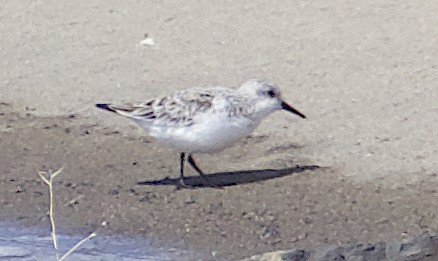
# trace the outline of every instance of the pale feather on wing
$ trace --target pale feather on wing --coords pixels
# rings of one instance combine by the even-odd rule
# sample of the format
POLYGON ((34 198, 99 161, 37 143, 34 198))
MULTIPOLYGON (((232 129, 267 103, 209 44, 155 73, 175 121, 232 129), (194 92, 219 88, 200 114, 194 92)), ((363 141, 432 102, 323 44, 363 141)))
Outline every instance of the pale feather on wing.
POLYGON ((198 113, 206 112, 212 108, 212 102, 215 97, 215 94, 206 90, 192 91, 191 92, 181 91, 169 96, 166 96, 154 99, 147 102, 134 104, 121 104, 119 105, 113 104, 109 107, 120 114, 133 119, 143 121, 153 121, 153 124, 157 126, 188 126, 194 123, 193 117, 198 113))

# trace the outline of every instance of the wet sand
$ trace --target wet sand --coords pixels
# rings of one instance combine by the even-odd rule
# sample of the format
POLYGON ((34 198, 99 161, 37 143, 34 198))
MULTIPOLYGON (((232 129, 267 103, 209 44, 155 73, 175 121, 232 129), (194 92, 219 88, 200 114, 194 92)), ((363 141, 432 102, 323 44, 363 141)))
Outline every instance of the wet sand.
POLYGON ((59 230, 67 233, 90 232, 98 227, 102 221, 108 221, 109 227, 98 230, 102 233, 140 234, 155 240, 156 246, 169 246, 189 250, 211 259, 212 252, 216 259, 241 258, 252 254, 281 249, 325 243, 370 242, 415 236, 425 231, 435 230, 438 224, 435 218, 436 174, 424 175, 421 180, 398 182, 383 179, 376 182, 356 182, 341 176, 336 168, 316 165, 305 160, 281 161, 277 159, 264 164, 241 164, 248 158, 263 158, 276 153, 269 145, 269 138, 262 136, 252 136, 237 146, 217 155, 199 157, 200 164, 213 173, 209 176, 215 184, 224 185, 223 189, 210 188, 192 171, 187 182, 199 187, 195 189, 174 189, 177 183, 178 154, 163 149, 141 137, 118 133, 87 118, 69 116, 42 118, 29 115, 23 117, 8 112, 2 116, 10 126, 3 131, 0 146, 5 149, 1 162, 4 171, 0 182, 2 211, 0 215, 1 220, 15 220, 27 225, 48 227, 49 222, 46 215, 48 195, 47 190, 37 175, 37 169, 56 169, 65 163, 65 169, 56 183, 56 201, 59 230), (249 152, 242 157, 241 150, 249 152))

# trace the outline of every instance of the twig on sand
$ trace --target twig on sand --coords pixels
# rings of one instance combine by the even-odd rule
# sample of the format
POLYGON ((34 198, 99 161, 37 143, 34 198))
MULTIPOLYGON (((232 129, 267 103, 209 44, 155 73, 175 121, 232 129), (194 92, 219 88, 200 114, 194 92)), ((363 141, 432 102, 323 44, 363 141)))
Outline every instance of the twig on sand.
POLYGON ((51 234, 53 245, 56 255, 56 259, 59 261, 65 260, 67 257, 83 244, 89 240, 97 235, 96 231, 93 232, 88 236, 80 241, 63 255, 61 258, 59 257, 58 246, 58 241, 56 231, 55 215, 54 204, 54 195, 53 182, 55 177, 63 171, 63 166, 59 170, 54 173, 51 171, 45 172, 43 171, 39 171, 38 174, 43 181, 43 182, 47 184, 49 188, 49 199, 50 203, 49 214, 51 225, 51 234))
POLYGON ((61 261, 65 259, 66 257, 72 253, 83 244, 89 240, 97 235, 97 233, 96 232, 92 232, 90 235, 80 241, 74 246, 69 250, 59 259, 57 260, 61 261))

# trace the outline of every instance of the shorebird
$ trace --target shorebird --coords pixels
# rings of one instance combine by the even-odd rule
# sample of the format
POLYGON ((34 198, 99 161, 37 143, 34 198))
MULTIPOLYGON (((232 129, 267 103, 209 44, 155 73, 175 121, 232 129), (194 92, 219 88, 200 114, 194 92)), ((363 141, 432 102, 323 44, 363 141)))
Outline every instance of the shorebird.
POLYGON ((198 153, 210 153, 222 150, 251 134, 266 116, 277 110, 286 110, 306 119, 306 116, 288 104, 282 99, 280 91, 277 86, 266 81, 252 79, 243 83, 238 89, 222 87, 196 88, 178 91, 170 95, 148 100, 148 102, 128 104, 118 104, 102 103, 96 104, 97 107, 130 118, 143 128, 146 132, 160 143, 180 153, 180 184, 184 187, 188 187, 184 180, 184 167, 186 159, 192 168, 202 177, 206 179, 204 173, 197 165, 192 155, 198 153))

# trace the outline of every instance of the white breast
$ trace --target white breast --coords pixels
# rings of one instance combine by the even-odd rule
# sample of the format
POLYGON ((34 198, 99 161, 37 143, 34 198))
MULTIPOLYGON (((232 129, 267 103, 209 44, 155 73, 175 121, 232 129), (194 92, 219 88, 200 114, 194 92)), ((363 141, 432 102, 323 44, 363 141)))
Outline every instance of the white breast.
POLYGON ((227 147, 231 146, 237 141, 249 135, 257 127, 259 123, 244 117, 229 117, 227 113, 210 114, 206 113, 199 116, 193 125, 181 127, 175 127, 151 126, 149 129, 149 134, 159 142, 167 146, 180 152, 195 153, 205 153, 219 151, 227 147))

